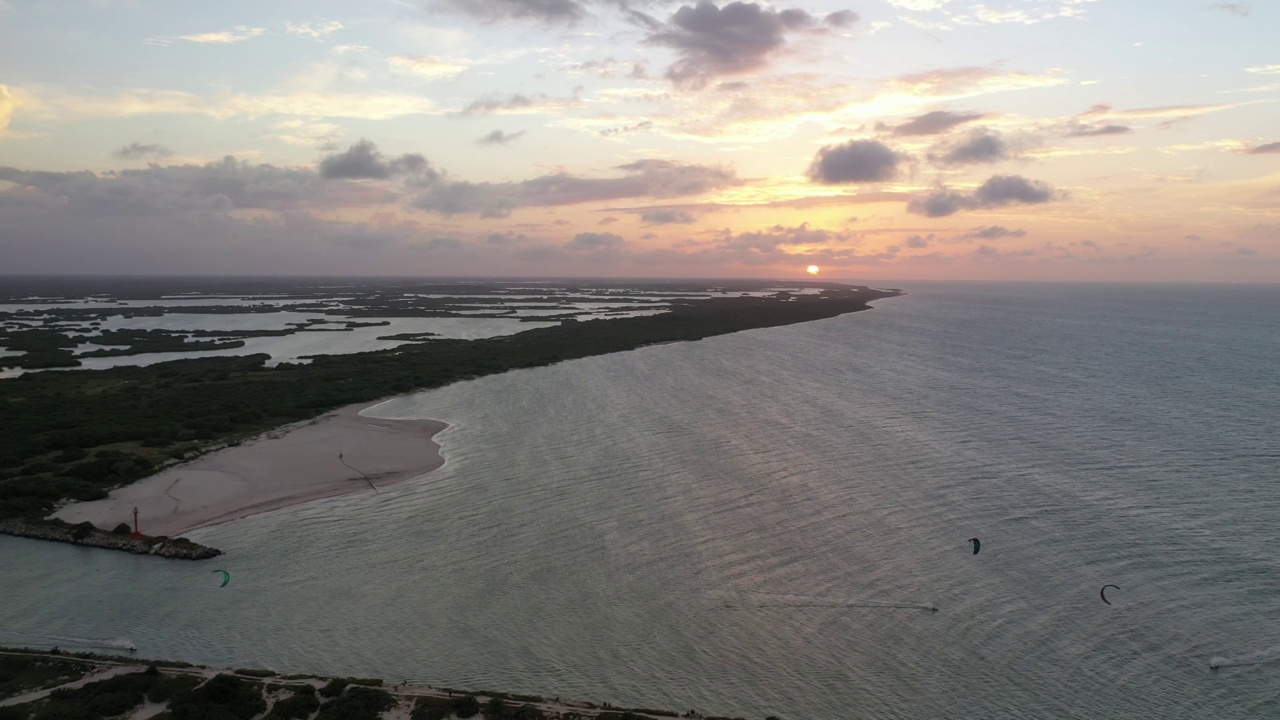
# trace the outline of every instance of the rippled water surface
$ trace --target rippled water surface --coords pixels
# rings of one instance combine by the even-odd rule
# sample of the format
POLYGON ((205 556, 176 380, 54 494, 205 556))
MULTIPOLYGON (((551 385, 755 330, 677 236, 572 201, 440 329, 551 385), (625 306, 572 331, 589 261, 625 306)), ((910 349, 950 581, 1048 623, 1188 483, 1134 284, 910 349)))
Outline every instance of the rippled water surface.
POLYGON ((508 373, 388 402, 377 414, 446 420, 444 468, 398 488, 318 502, 201 531, 192 537, 222 548, 233 582, 219 590, 208 563, 171 562, 0 537, 0 575, 6 578, 0 637, 52 635, 137 644, 141 654, 220 665, 407 679, 435 685, 488 688, 759 718, 1263 718, 1280 716, 1280 367, 1280 289, 1272 287, 1016 285, 919 285, 870 312, 508 373), (983 539, 975 557, 967 538, 983 539))

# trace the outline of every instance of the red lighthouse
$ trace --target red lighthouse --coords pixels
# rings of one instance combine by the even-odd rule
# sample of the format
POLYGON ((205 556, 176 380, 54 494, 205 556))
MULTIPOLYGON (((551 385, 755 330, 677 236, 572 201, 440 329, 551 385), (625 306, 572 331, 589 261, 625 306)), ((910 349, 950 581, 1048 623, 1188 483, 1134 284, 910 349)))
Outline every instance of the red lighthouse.
POLYGON ((138 525, 138 509, 135 507, 133 510, 133 532, 131 533, 131 537, 136 538, 141 538, 142 536, 139 530, 138 525))

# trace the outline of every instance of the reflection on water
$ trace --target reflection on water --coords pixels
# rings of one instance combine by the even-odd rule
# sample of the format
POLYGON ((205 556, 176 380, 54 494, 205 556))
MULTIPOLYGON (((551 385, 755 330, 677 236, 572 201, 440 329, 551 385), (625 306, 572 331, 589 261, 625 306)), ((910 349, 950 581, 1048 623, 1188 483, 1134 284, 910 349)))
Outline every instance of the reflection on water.
POLYGON ((1273 608, 1280 584, 1274 549, 1280 518, 1280 487, 1272 482, 1280 415, 1275 289, 1194 287, 920 286, 870 312, 508 373, 391 401, 378 415, 444 419, 445 467, 406 485, 309 504, 197 532, 192 537, 228 551, 217 563, 235 578, 220 589, 207 563, 176 562, 0 537, 0 573, 8 582, 0 630, 94 638, 129 638, 146 655, 232 666, 394 678, 455 687, 479 687, 761 718, 1259 718, 1277 715, 1280 630, 1273 608), (1124 587, 1103 605, 1097 591, 1107 582, 1124 587), (1212 657, 1253 659, 1208 669, 1212 657))

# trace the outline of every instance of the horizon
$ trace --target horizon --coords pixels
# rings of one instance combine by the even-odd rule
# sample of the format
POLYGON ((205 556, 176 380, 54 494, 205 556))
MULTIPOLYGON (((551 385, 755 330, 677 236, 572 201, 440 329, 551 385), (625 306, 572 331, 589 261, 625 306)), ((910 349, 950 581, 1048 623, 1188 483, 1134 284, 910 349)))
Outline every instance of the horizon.
POLYGON ((5 271, 15 277, 277 277, 724 280, 874 284, 923 282, 1280 283, 1280 55, 1267 29, 1280 25, 1280 7, 1258 3, 1120 3, 1115 0, 887 0, 766 3, 652 0, 388 0, 363 4, 335 1, 178 7, 152 0, 0 1, 0 235, 5 271))

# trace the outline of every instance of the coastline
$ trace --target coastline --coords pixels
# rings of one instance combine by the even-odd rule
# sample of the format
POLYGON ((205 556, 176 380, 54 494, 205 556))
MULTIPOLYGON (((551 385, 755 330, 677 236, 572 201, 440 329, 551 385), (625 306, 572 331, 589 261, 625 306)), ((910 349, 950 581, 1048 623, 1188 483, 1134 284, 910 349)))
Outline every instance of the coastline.
POLYGON ((323 498, 366 492, 405 481, 440 467, 445 462, 434 436, 448 425, 434 420, 387 420, 362 414, 385 401, 349 405, 314 419, 277 428, 237 446, 225 448, 112 491, 107 499, 67 504, 51 516, 72 523, 89 522, 104 530, 132 521, 133 508, 138 509, 138 529, 147 535, 174 537, 198 529, 323 498))
POLYGON ((48 717, 51 711, 91 711, 109 695, 117 716, 131 720, 141 720, 181 708, 186 714, 227 713, 227 705, 237 705, 246 712, 241 717, 311 717, 324 705, 321 715, 332 717, 374 717, 387 720, 416 720, 420 718, 475 717, 490 720, 529 718, 536 720, 655 720, 678 717, 705 720, 745 720, 690 711, 680 714, 669 710, 617 707, 608 703, 483 690, 464 690, 407 683, 393 684, 380 679, 289 674, 251 668, 229 669, 121 655, 0 646, 0 663, 7 664, 14 677, 0 695, 0 708, 12 708, 19 718, 35 712, 48 717))

